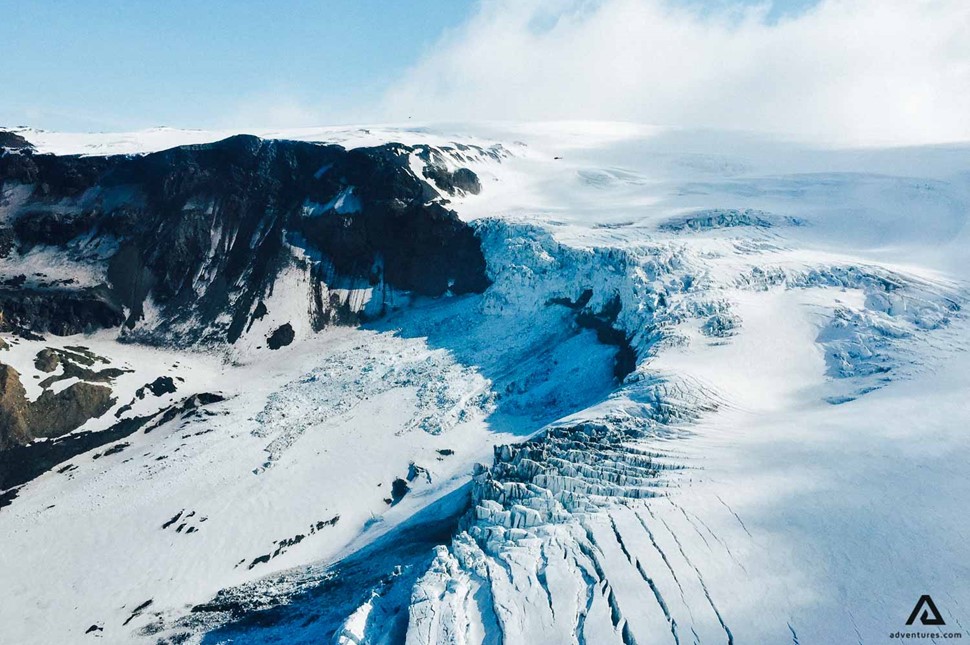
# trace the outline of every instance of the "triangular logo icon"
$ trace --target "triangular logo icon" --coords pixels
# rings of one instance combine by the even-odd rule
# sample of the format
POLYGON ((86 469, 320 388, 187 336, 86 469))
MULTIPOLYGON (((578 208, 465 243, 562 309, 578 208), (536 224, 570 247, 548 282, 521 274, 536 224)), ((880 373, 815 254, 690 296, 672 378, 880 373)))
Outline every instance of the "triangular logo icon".
POLYGON ((945 622, 930 596, 925 594, 920 597, 906 623, 906 625, 912 625, 918 616, 922 625, 945 625, 945 622))

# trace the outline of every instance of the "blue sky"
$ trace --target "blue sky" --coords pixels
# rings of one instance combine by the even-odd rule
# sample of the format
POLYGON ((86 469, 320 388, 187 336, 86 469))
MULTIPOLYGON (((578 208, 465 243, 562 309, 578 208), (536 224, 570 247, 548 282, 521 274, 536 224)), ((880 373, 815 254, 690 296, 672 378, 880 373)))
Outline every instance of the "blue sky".
MULTIPOLYGON (((379 108, 383 94, 409 68, 433 52, 441 36, 465 23, 478 10, 477 0, 240 0, 212 2, 177 0, 76 0, 44 1, 0 0, 0 125, 24 125, 61 130, 120 130, 164 125, 206 128, 258 124, 363 122, 386 116, 379 108)), ((777 0, 768 19, 799 11, 814 0, 777 0)), ((755 2, 751 0, 677 0, 707 9, 755 2)))
POLYGON ((470 12, 471 0, 422 0, 415 2, 384 0, 301 0, 165 1, 79 0, 45 1, 0 0, 0 88, 0 125, 22 124, 59 129, 119 129, 166 125, 213 127, 277 108, 280 101, 313 106, 321 119, 344 120, 366 114, 386 86, 449 28, 459 24, 470 12))

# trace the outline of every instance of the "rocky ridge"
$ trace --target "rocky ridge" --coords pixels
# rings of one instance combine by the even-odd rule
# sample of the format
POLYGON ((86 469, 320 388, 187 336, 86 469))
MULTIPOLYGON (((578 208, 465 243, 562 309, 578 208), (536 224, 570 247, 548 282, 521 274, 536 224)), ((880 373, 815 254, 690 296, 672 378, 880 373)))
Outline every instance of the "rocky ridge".
MULTIPOLYGON (((266 301, 286 267, 297 265, 311 277, 312 301, 307 305, 312 326, 358 318, 363 307, 333 288, 346 286, 374 293, 368 313, 379 314, 386 305, 382 295, 392 289, 430 296, 482 291, 489 285, 480 245, 470 227, 460 221, 434 186, 410 171, 411 148, 395 144, 347 151, 339 146, 290 141, 268 141, 242 134, 216 143, 183 147, 145 155, 102 157, 39 155, 27 148, 7 149, 0 160, 0 227, 9 240, 0 270, 0 329, 17 332, 69 334, 123 325, 122 335, 143 341, 185 345, 200 342, 234 343, 266 310, 266 301), (55 279, 32 267, 31 259, 63 269, 55 279)), ((445 195, 476 181, 471 171, 458 172, 458 183, 438 164, 434 173, 445 195)))

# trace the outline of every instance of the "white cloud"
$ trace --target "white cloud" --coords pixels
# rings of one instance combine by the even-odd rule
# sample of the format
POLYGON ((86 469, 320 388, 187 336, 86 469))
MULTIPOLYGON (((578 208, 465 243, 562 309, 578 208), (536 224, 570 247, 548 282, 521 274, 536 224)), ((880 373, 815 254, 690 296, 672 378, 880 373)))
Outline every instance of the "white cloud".
POLYGON ((253 128, 300 127, 318 125, 326 122, 332 116, 284 92, 251 95, 233 107, 232 111, 220 117, 217 121, 221 127, 240 128, 253 128))
POLYGON ((474 16, 464 26, 450 32, 387 93, 384 103, 388 118, 432 120, 533 120, 578 119, 628 120, 654 124, 782 132, 809 139, 845 143, 916 143, 970 140, 970 0, 825 0, 803 13, 775 22, 767 21, 768 6, 745 9, 703 11, 662 0, 483 0, 474 16))

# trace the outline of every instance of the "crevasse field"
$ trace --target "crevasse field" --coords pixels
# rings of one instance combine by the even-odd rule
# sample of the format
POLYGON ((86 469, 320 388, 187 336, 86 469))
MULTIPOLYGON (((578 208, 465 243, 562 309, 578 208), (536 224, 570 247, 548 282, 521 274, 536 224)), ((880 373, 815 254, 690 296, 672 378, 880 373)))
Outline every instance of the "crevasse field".
MULTIPOLYGON (((124 416, 150 414, 197 391, 223 395, 201 413, 158 418, 146 430, 74 458, 24 485, 0 512, 0 641, 7 643, 140 642, 245 643, 879 643, 901 629, 921 594, 931 595, 952 632, 970 609, 970 325, 966 313, 970 272, 970 146, 833 149, 734 133, 661 129, 605 122, 340 128, 256 133, 265 137, 333 142, 348 148, 391 142, 433 145, 451 167, 469 167, 481 179, 481 194, 456 196, 448 205, 477 230, 493 284, 482 294, 425 298, 399 293, 395 311, 357 327, 335 326, 313 333, 307 310, 311 256, 293 240, 293 262, 266 299, 269 312, 228 349, 184 350, 119 341, 115 331, 34 341, 10 336, 0 358, 19 372, 29 399, 41 394, 34 358, 42 347, 84 346, 126 372, 116 379, 117 408, 78 430, 102 430, 124 416), (626 336, 636 362, 616 380, 617 348, 596 321, 576 324, 579 310, 594 312, 626 336), (138 387, 163 374, 178 380, 178 393, 137 397, 138 387), (275 352, 263 347, 266 334, 288 321, 297 341, 275 352)), ((220 139, 232 133, 160 130, 114 135, 24 134, 41 151, 62 154, 133 154, 220 139)), ((0 260, 4 272, 37 266, 96 284, 98 267, 78 268, 46 248, 0 260)), ((355 208, 352 190, 337 203, 307 206, 309 212, 355 208)), ((371 290, 334 288, 364 309, 371 290)))

